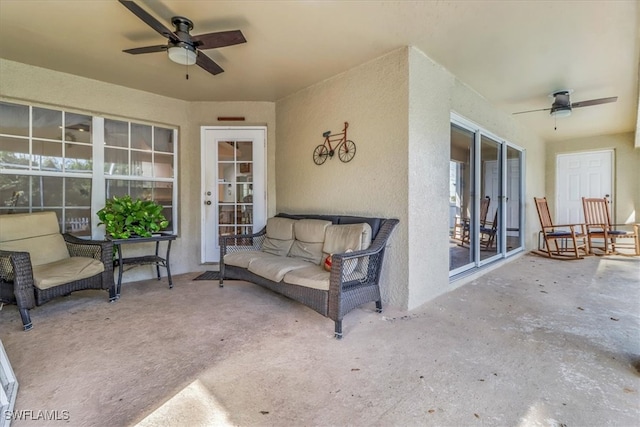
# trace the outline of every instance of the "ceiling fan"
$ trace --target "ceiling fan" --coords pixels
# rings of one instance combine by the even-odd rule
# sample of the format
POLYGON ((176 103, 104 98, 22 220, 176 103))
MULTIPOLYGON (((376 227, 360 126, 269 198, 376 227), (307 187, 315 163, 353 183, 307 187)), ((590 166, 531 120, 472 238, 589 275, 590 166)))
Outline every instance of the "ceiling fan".
POLYGON ((513 115, 541 111, 550 111, 550 115, 555 118, 567 117, 570 116, 573 108, 577 108, 591 106, 608 103, 616 102, 618 98, 617 96, 613 97, 601 98, 577 102, 571 103, 570 99, 570 95, 574 90, 558 90, 549 95, 549 97, 553 97, 554 101, 551 108, 537 109, 512 113, 513 115))
POLYGON ((129 49, 122 51, 133 55, 167 51, 170 60, 183 65, 191 65, 196 64, 213 75, 219 74, 225 71, 217 64, 201 50, 217 48, 244 43, 247 41, 240 30, 217 32, 191 36, 189 31, 193 29, 193 21, 181 16, 173 16, 171 21, 176 31, 170 30, 131 0, 119 0, 127 9, 160 34, 168 39, 168 44, 129 49))

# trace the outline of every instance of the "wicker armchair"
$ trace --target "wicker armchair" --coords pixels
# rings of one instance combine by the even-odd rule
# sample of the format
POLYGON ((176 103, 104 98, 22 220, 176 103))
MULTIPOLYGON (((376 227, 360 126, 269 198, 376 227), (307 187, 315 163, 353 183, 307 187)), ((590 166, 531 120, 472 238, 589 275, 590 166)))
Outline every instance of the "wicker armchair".
POLYGON ((89 289, 109 289, 110 300, 115 300, 116 294, 113 272, 113 244, 109 241, 95 241, 80 239, 69 234, 61 234, 55 212, 40 212, 29 214, 0 215, 0 301, 17 304, 25 330, 33 328, 29 310, 60 296, 65 296, 75 291, 89 289))

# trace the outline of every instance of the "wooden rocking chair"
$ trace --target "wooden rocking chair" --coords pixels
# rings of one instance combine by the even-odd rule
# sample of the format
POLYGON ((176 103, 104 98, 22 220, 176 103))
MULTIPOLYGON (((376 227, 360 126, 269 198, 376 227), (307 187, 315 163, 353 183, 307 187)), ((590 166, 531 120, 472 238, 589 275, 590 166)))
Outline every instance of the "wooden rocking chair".
POLYGON ((610 201, 606 198, 587 198, 583 197, 582 200, 584 212, 585 222, 590 252, 596 255, 602 255, 615 254, 632 256, 640 254, 639 228, 638 224, 611 224, 611 219, 609 207, 610 201), (630 254, 619 252, 616 248, 630 249, 634 252, 630 254), (593 239, 598 243, 602 242, 602 246, 595 246, 593 239), (601 253, 595 253, 594 248, 603 252, 601 253), (632 228, 632 230, 625 230, 622 228, 632 228), (624 239, 621 243, 619 239, 624 239))
POLYGON ((538 241, 538 250, 533 252, 537 254, 551 258, 567 260, 572 259, 580 259, 589 254, 588 248, 587 237, 584 224, 553 224, 550 214, 546 197, 542 198, 538 198, 534 197, 534 199, 541 226, 540 235, 543 239, 538 241))
MULTIPOLYGON (((471 219, 467 217, 456 218, 456 223, 454 229, 454 237, 461 241, 460 246, 464 246, 464 245, 469 243, 470 241, 471 219)), ((484 196, 486 197, 480 200, 480 228, 484 227, 486 223, 486 216, 487 216, 491 200, 489 196, 484 196)))

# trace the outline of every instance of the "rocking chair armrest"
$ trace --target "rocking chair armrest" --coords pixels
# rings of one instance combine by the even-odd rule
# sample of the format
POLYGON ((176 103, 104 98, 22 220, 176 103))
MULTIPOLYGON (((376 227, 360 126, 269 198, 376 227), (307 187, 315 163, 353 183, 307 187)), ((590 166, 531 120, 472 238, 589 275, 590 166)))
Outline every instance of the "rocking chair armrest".
POLYGON ((610 224, 602 223, 590 223, 586 224, 587 229, 591 228, 606 229, 611 227, 611 225, 610 224))
POLYGON ((640 224, 634 223, 624 224, 620 223, 622 224, 609 224, 608 223, 607 228, 625 227, 630 228, 634 228, 636 231, 640 226, 640 224))
POLYGON ((578 226, 583 227, 586 225, 583 223, 575 223, 573 224, 553 224, 553 226, 551 227, 546 227, 549 228, 554 228, 571 227, 576 227, 578 226))

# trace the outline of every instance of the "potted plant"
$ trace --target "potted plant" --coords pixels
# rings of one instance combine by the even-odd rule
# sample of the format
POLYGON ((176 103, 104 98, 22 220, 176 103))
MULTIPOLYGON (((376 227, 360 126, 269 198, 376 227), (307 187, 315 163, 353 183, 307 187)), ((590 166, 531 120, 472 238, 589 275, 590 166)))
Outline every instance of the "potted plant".
POLYGON ((153 233, 157 233, 168 226, 168 221, 162 213, 162 206, 153 201, 138 199, 134 200, 128 195, 121 197, 114 197, 106 201, 105 207, 98 211, 97 215, 100 221, 98 225, 104 224, 106 233, 110 236, 116 239, 124 239, 137 236, 142 237, 151 237, 153 233))

